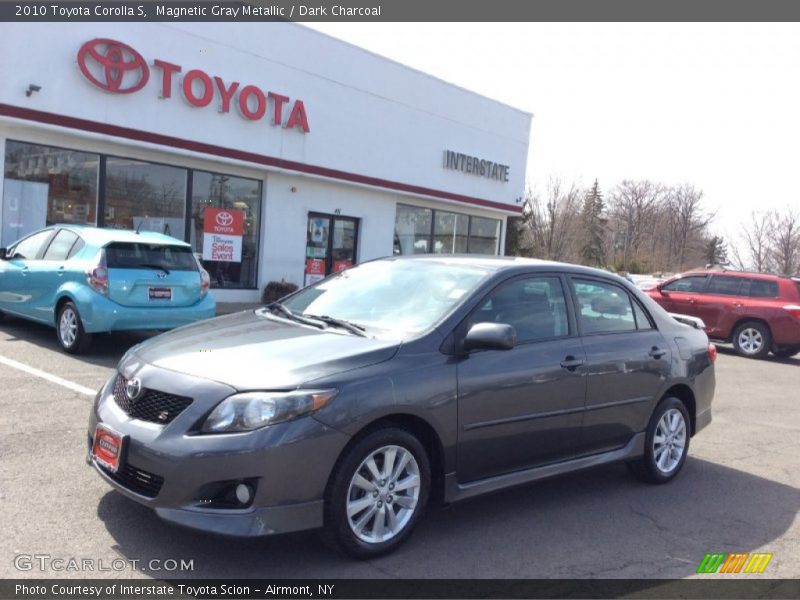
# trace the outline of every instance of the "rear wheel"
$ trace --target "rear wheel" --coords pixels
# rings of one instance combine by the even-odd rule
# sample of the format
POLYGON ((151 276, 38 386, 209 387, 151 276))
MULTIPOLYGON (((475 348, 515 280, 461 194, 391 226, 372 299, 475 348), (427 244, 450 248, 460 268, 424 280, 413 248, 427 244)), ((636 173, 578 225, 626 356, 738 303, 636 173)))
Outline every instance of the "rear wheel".
POLYGON ((688 412, 684 404, 678 398, 668 397, 660 402, 650 419, 646 433, 644 456, 638 460, 628 463, 630 470, 640 479, 649 483, 665 483, 673 479, 682 468, 688 452, 690 437, 690 421, 688 412))
POLYGON ((369 558, 390 552, 407 539, 426 505, 430 487, 430 465, 425 449, 417 438, 401 428, 386 428, 369 434, 349 449, 335 469, 326 499, 325 516, 325 538, 337 548, 354 557, 369 558))
POLYGON ((65 302, 60 308, 57 316, 56 327, 57 339, 62 349, 68 353, 75 354, 83 352, 89 347, 91 340, 91 335, 85 332, 80 315, 77 308, 73 302, 65 302))
POLYGON ((739 355, 751 358, 763 358, 768 354, 772 345, 772 340, 770 330, 765 324, 755 321, 743 323, 737 327, 733 334, 733 345, 735 350, 739 355))
POLYGON ((800 353, 800 346, 792 346, 790 347, 785 347, 778 350, 774 350, 773 355, 779 358, 790 358, 800 353))

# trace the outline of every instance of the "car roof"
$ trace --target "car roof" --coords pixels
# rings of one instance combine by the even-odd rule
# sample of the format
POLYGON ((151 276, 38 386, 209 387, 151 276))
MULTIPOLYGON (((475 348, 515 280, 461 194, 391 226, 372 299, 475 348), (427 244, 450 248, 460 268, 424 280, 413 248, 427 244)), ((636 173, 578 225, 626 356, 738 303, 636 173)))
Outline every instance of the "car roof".
POLYGON ((548 271, 553 270, 588 275, 601 276, 622 281, 626 281, 614 273, 600 269, 567 263, 530 258, 506 256, 452 254, 444 255, 430 254, 422 255, 401 255, 389 257, 379 260, 416 261, 435 262, 457 266, 472 266, 495 272, 514 270, 522 271, 532 268, 541 271, 548 271))
POLYGON ((54 228, 62 228, 71 230, 78 234, 87 242, 97 246, 104 246, 113 242, 140 243, 177 245, 189 247, 189 244, 179 239, 159 233, 148 231, 143 231, 137 232, 125 229, 104 228, 80 225, 66 224, 58 224, 51 226, 54 228))
POLYGON ((786 277, 767 273, 727 270, 698 270, 696 271, 691 271, 680 274, 675 278, 689 276, 723 275, 737 277, 743 277, 756 279, 773 280, 784 278, 786 277))

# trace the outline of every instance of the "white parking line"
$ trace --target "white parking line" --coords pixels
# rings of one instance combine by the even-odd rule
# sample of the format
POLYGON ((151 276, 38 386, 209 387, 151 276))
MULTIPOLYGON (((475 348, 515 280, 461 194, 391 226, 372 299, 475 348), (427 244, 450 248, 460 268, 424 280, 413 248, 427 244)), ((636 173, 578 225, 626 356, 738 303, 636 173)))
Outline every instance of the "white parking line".
POLYGON ((46 380, 79 393, 90 396, 95 396, 97 391, 80 385, 57 376, 8 358, 0 356, 0 363, 46 380))

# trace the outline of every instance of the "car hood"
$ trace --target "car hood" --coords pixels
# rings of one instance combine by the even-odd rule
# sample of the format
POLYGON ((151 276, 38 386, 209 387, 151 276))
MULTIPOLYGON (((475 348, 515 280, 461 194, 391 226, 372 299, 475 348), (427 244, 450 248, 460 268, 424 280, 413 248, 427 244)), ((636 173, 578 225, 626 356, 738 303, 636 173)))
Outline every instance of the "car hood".
POLYGON ((142 361, 158 367, 224 383, 239 390, 270 389, 287 389, 327 376, 385 361, 392 357, 399 347, 399 342, 360 337, 334 328, 322 330, 270 316, 258 315, 252 310, 203 321, 162 334, 133 348, 128 357, 128 361, 142 361))

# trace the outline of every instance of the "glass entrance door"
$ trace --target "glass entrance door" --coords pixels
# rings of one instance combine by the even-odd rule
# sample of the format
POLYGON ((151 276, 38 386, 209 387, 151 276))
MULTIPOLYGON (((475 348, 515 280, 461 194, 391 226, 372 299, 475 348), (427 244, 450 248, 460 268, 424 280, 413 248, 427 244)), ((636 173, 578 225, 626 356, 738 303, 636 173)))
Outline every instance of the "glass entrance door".
POLYGON ((309 285, 324 278, 328 275, 345 269, 356 263, 358 234, 358 218, 318 213, 309 213, 308 219, 306 252, 305 285, 309 285))

